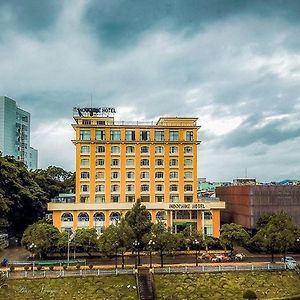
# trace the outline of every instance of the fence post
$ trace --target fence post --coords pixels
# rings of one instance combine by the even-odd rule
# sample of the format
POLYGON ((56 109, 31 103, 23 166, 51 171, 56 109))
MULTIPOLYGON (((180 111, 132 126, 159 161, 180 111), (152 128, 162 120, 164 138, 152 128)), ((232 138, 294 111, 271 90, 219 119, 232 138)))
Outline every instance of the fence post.
POLYGON ((97 274, 99 277, 100 273, 100 269, 97 270, 97 274))
POLYGON ((221 266, 220 264, 218 268, 219 272, 221 271, 221 266))
POLYGON ((115 272, 117 276, 118 274, 118 269, 116 267, 115 272))
POLYGON ((9 278, 9 272, 7 270, 6 275, 6 277, 9 278))
POLYGON ((239 270, 238 269, 238 266, 236 264, 235 266, 235 271, 239 270))
POLYGON ((84 275, 83 274, 82 270, 80 270, 80 276, 84 275))
POLYGON ((27 278, 27 271, 25 269, 24 277, 27 278))
POLYGON ((252 272, 254 269, 254 265, 252 263, 251 268, 252 272))
POLYGON ((188 268, 189 267, 185 266, 185 273, 188 273, 188 268))
POLYGON ((44 279, 46 276, 46 271, 44 270, 43 275, 44 279))
POLYGON ((169 265, 168 272, 171 273, 171 269, 169 265))
POLYGON ((203 264, 202 266, 202 272, 206 271, 205 270, 205 266, 203 264))
POLYGON ((267 269, 270 270, 270 264, 268 262, 267 267, 267 269))

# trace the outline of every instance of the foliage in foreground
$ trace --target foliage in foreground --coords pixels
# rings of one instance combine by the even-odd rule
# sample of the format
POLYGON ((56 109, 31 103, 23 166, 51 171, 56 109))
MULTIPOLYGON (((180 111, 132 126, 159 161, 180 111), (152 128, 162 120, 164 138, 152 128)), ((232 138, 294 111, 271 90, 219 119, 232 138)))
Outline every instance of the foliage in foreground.
POLYGON ((4 289, 0 289, 0 299, 15 300, 30 300, 34 299, 61 300, 59 299, 69 300, 78 299, 76 300, 105 299, 113 299, 132 300, 137 299, 134 276, 124 275, 120 276, 87 277, 77 278, 44 279, 26 280, 8 280, 8 287, 4 289))
POLYGON ((219 273, 210 274, 210 273, 201 274, 163 275, 155 275, 156 290, 158 295, 158 299, 170 299, 175 300, 188 299, 192 300, 205 299, 243 299, 243 295, 247 290, 251 290, 255 292, 259 299, 264 299, 277 298, 290 295, 290 296, 300 294, 300 277, 293 272, 289 271, 283 272, 241 272, 219 273))

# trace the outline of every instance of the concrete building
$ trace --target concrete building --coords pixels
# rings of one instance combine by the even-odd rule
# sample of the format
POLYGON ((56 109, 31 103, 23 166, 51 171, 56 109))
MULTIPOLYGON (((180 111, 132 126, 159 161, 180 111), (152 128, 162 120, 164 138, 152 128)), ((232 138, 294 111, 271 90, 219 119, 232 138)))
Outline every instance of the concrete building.
POLYGON ((61 230, 73 230, 78 228, 93 227, 100 233, 111 224, 118 221, 133 205, 136 200, 140 199, 149 211, 149 217, 153 222, 162 221, 172 228, 173 232, 179 232, 188 226, 209 235, 219 236, 220 222, 220 209, 224 209, 224 203, 217 200, 197 199, 197 146, 200 142, 196 139, 199 127, 195 118, 162 117, 156 122, 135 122, 115 121, 113 116, 102 112, 114 112, 109 108, 75 108, 73 114, 75 122, 73 126, 75 133, 74 143, 76 150, 76 196, 72 203, 59 203, 55 201, 48 204, 48 210, 53 212, 53 224, 61 230))
POLYGON ((255 229, 258 218, 267 213, 277 213, 284 210, 292 219, 295 224, 300 225, 300 186, 266 185, 238 185, 236 186, 218 187, 216 190, 216 195, 223 201, 225 201, 226 209, 222 211, 221 217, 222 223, 229 223, 233 222, 241 225, 249 229, 255 229))
POLYGON ((27 112, 18 107, 15 101, 5 96, 0 96, 0 150, 3 155, 7 155, 14 156, 18 160, 23 162, 31 169, 37 169, 37 156, 38 154, 36 149, 30 147, 30 113, 27 112))

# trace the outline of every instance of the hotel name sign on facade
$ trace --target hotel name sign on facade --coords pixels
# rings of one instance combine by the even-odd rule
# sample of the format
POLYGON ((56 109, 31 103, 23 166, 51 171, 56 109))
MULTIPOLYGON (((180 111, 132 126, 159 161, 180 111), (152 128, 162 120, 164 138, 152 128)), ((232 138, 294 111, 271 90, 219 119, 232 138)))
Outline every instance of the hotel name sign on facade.
POLYGON ((75 136, 73 141, 76 151, 76 198, 66 203, 49 203, 48 209, 53 215, 53 224, 62 231, 66 230, 90 227, 95 227, 98 233, 102 233, 108 226, 119 221, 139 198, 149 211, 149 218, 153 223, 164 222, 175 232, 180 232, 188 226, 207 235, 219 236, 220 222, 220 209, 224 209, 224 203, 217 199, 205 200, 197 197, 197 146, 201 143, 197 139, 199 127, 197 123, 197 118, 189 117, 162 117, 155 123, 116 121, 112 115, 117 111, 111 107, 87 108, 74 107, 73 111, 75 136))

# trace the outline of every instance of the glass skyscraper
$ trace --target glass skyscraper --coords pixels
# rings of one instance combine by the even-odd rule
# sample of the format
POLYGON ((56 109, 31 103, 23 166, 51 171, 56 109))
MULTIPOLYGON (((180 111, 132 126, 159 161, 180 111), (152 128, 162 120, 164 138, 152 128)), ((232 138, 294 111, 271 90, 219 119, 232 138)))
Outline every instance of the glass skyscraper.
POLYGON ((17 107, 16 101, 13 100, 5 96, 0 96, 0 150, 3 156, 7 155, 14 156, 16 159, 25 163, 29 169, 37 169, 37 161, 38 151, 30 146, 30 113, 27 112, 17 107))

